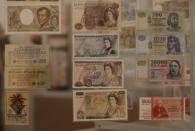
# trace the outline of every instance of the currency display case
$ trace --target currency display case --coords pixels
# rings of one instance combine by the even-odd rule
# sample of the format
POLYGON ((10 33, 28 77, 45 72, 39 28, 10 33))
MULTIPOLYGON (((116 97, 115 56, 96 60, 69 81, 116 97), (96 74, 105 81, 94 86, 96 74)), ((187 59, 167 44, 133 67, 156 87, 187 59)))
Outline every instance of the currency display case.
MULTIPOLYGON (((194 69, 195 61, 194 53, 195 47, 192 42, 195 41, 195 13, 195 0, 189 0, 189 17, 183 22, 190 23, 190 27, 186 26, 185 29, 189 31, 185 39, 187 44, 183 45, 185 48, 184 60, 186 67, 183 69, 185 73, 185 82, 183 86, 175 85, 167 85, 157 81, 149 81, 145 79, 146 77, 148 68, 143 67, 137 68, 137 60, 142 60, 146 58, 151 59, 151 55, 145 54, 144 50, 141 50, 142 55, 138 55, 139 51, 134 48, 136 48, 136 33, 130 30, 136 30, 135 27, 137 23, 131 23, 130 27, 128 21, 123 23, 124 25, 119 32, 124 44, 120 43, 114 48, 120 48, 118 53, 119 59, 123 61, 124 67, 123 75, 124 79, 124 83, 122 85, 127 91, 127 99, 128 119, 124 121, 117 121, 99 120, 76 122, 74 120, 74 115, 75 107, 73 101, 74 96, 73 91, 78 91, 81 89, 74 89, 74 80, 70 80, 73 74, 78 74, 77 70, 73 67, 75 63, 72 61, 82 61, 82 56, 76 55, 68 50, 66 49, 75 48, 73 44, 74 38, 79 37, 92 36, 96 34, 92 33, 80 33, 74 34, 74 30, 72 29, 74 22, 72 21, 74 12, 71 11, 73 0, 60 0, 58 1, 63 2, 62 7, 61 29, 64 34, 42 34, 41 36, 43 45, 48 44, 51 46, 50 51, 50 56, 53 61, 50 66, 52 71, 55 75, 53 75, 53 81, 51 80, 52 85, 46 89, 45 88, 35 89, 36 88, 28 89, 17 89, 18 92, 25 91, 30 93, 29 100, 29 125, 4 125, 4 131, 41 131, 45 130, 50 131, 80 131, 82 128, 82 131, 132 131, 154 131, 158 130, 165 131, 195 131, 194 122, 195 124, 195 107, 194 103, 195 97, 194 95, 195 91, 194 87, 195 85, 195 73, 194 69), (182 120, 140 120, 140 98, 147 98, 153 97, 172 98, 185 98, 185 113, 180 115, 186 118, 182 120), (128 35, 135 38, 135 39, 122 39, 126 36, 125 32, 130 32, 128 35), (71 41, 66 37, 72 37, 71 41), (125 43, 134 43, 129 45, 125 43), (62 8, 66 6, 66 10, 62 8)), ((173 5, 161 5, 163 10, 170 11, 165 6, 174 6, 174 11, 181 8, 180 2, 185 4, 186 0, 136 0, 136 12, 140 11, 151 12, 159 9, 157 4, 154 9, 155 1, 161 1, 165 3, 171 1, 173 1, 178 4, 173 5)), ((5 17, 5 0, 0 0, 0 16, 0 24, 5 25, 4 21, 5 17)), ((11 38, 15 40, 18 37, 16 41, 30 43, 22 36, 17 36, 13 35, 11 38)), ((105 61, 100 58, 96 58, 87 61, 94 61, 100 59, 105 61)), ((78 82, 75 84, 79 87, 83 84, 78 82)), ((15 89, 5 89, 5 91, 15 91, 15 89)), ((86 86, 89 90, 88 86, 92 84, 92 82, 86 84, 86 86)), ((185 5, 184 9, 180 10, 185 10, 188 12, 185 5)), ((129 18, 135 17, 132 14, 129 18)), ((81 24, 75 27, 80 28, 81 24)), ((160 56, 156 56, 153 58, 159 58, 160 56)), ((127 8, 131 6, 126 4, 127 8)), ((109 34, 112 35, 113 32, 109 34)))

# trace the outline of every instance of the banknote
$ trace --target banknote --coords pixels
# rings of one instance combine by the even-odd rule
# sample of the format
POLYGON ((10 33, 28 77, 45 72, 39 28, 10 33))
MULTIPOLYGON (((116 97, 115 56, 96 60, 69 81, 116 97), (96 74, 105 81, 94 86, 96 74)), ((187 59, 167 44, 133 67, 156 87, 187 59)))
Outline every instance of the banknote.
POLYGON ((162 11, 155 11, 151 12, 141 11, 137 11, 137 16, 136 29, 139 30, 149 30, 151 32, 156 32, 160 33, 165 32, 182 32, 184 27, 183 24, 183 14, 181 12, 175 11, 168 11, 170 12, 162 11))
POLYGON ((110 90, 87 90, 73 91, 73 103, 74 121, 88 121, 107 120, 127 120, 128 115, 127 110, 127 90, 125 89, 114 89, 110 90))
POLYGON ((96 31, 97 32, 105 31, 109 31, 118 30, 120 27, 121 19, 121 1, 119 0, 108 0, 104 1, 96 0, 74 0, 73 3, 73 31, 76 32, 92 32, 96 31))
POLYGON ((34 45, 16 44, 5 45, 5 65, 8 66, 48 66, 49 62, 49 46, 45 45, 34 45))
POLYGON ((144 80, 144 81, 148 80, 148 59, 144 58, 136 58, 136 80, 144 80))
POLYGON ((29 93, 27 92, 6 92, 5 95, 5 121, 6 125, 29 125, 29 93))
POLYGON ((171 33, 173 34, 161 33, 162 34, 154 33, 152 34, 145 31, 138 31, 136 35, 136 53, 140 55, 184 55, 185 51, 186 42, 185 37, 186 36, 182 33, 176 33, 178 34, 171 33))
POLYGON ((121 10, 122 22, 121 21, 122 25, 126 25, 130 24, 135 23, 136 19, 136 0, 122 0, 121 6, 122 6, 121 10))
POLYGON ((123 26, 121 27, 120 38, 120 50, 130 50, 135 49, 136 45, 136 41, 135 26, 133 25, 131 26, 123 26))
POLYGON ((56 1, 60 1, 58 0, 6 0, 9 1, 47 1, 45 2, 52 1, 50 2, 56 1))
POLYGON ((76 88, 110 88, 108 87, 117 88, 123 88, 123 84, 124 80, 123 73, 124 68, 123 67, 123 61, 121 60, 111 60, 107 59, 109 60, 101 60, 95 61, 91 60, 75 61, 74 60, 73 67, 73 87, 76 88))
POLYGON ((7 8, 7 19, 6 23, 7 27, 7 32, 10 33, 34 33, 32 32, 39 33, 59 33, 60 31, 60 8, 58 4, 31 4, 26 5, 22 4, 15 4, 11 3, 13 4, 9 4, 7 8))
POLYGON ((49 78, 50 76, 48 68, 44 67, 6 67, 5 70, 5 88, 49 88, 49 82, 50 82, 49 78))
POLYGON ((160 80, 169 81, 183 81, 185 77, 184 74, 184 70, 185 66, 184 64, 184 60, 181 56, 181 58, 172 57, 169 57, 165 58, 150 58, 149 61, 149 79, 152 81, 162 81, 160 80))
POLYGON ((89 58, 94 57, 104 58, 107 57, 119 57, 119 34, 90 34, 80 35, 78 34, 73 36, 73 56, 77 58, 80 57, 84 58, 89 57, 89 58))
POLYGON ((142 120, 185 120, 185 98, 181 97, 141 97, 139 103, 139 119, 142 120))
POLYGON ((167 1, 163 0, 153 0, 153 10, 160 11, 179 11, 183 13, 184 19, 184 30, 185 32, 189 32, 190 30, 190 19, 189 15, 190 17, 189 11, 190 13, 189 8, 189 1, 191 0, 165 0, 167 1))

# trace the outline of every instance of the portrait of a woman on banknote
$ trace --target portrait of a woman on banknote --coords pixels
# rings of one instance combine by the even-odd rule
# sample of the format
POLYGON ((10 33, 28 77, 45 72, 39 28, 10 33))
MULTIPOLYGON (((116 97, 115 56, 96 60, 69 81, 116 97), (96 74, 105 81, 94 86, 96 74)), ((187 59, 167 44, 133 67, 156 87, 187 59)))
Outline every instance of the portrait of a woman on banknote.
POLYGON ((110 27, 116 27, 117 25, 117 21, 118 17, 114 10, 110 8, 108 8, 104 13, 105 26, 110 27))
POLYGON ((104 40, 104 46, 100 54, 104 56, 112 55, 116 54, 116 51, 114 50, 113 49, 112 45, 113 47, 113 43, 111 39, 109 38, 104 38, 103 42, 104 40))

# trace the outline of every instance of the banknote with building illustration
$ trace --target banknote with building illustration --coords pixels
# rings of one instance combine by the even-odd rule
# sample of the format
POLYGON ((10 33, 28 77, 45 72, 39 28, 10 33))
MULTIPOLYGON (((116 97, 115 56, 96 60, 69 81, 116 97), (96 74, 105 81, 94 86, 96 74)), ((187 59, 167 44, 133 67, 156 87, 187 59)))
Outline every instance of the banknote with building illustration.
POLYGON ((49 46, 45 45, 33 45, 15 44, 5 45, 5 65, 8 66, 48 66, 49 64, 49 46))
POLYGON ((18 4, 11 3, 13 4, 8 4, 7 11, 6 28, 8 33, 34 33, 32 32, 39 33, 59 33, 60 31, 60 6, 57 4, 25 4, 27 5, 21 4, 16 5, 18 4))
POLYGON ((73 105, 74 121, 88 121, 107 120, 118 120, 116 121, 123 120, 127 120, 128 116, 127 109, 127 90, 125 89, 113 89, 111 90, 85 90, 73 91, 73 105))
POLYGON ((15 92, 11 91, 13 92, 6 92, 5 95, 5 124, 8 125, 29 125, 29 93, 27 92, 15 92))
POLYGON ((120 36, 120 50, 123 51, 127 50, 127 51, 131 50, 135 50, 136 46, 136 36, 135 29, 135 25, 132 25, 128 26, 123 26, 121 27, 120 36))
POLYGON ((123 85, 124 81, 123 70, 124 70, 123 66, 123 61, 121 60, 115 60, 110 59, 106 60, 88 60, 78 61, 78 60, 73 62, 73 88, 112 88, 124 88, 123 85))
POLYGON ((151 32, 156 32, 160 33, 169 32, 182 32, 184 28, 183 21, 184 23, 184 17, 182 12, 176 11, 168 11, 170 12, 164 11, 154 11, 150 12, 142 11, 137 11, 136 20, 136 29, 139 30, 149 30, 151 32))
POLYGON ((150 33, 147 31, 137 31, 136 36, 136 54, 141 55, 178 55, 184 55, 186 50, 186 42, 185 35, 182 33, 161 33, 160 34, 156 33, 150 33))
POLYGON ((136 8, 137 10, 136 5, 137 7, 136 1, 138 0, 122 0, 121 3, 121 20, 122 18, 121 23, 123 25, 128 25, 135 24, 136 20, 136 8))
POLYGON ((76 58, 93 58, 93 57, 97 58, 102 58, 115 57, 115 58, 119 57, 119 35, 115 33, 115 34, 79 34, 75 34, 73 37, 73 56, 76 58))
POLYGON ((5 88, 49 88, 50 82, 50 76, 48 68, 44 67, 6 67, 5 70, 5 81, 4 79, 5 84, 5 88))
POLYGON ((115 30, 115 31, 120 29, 121 17, 121 1, 119 0, 108 0, 104 1, 94 0, 74 0, 73 3, 73 31, 76 32, 93 32, 110 31, 108 32, 115 30))
POLYGON ((185 98, 181 97, 141 97, 139 103, 139 119, 142 120, 185 120, 185 98))

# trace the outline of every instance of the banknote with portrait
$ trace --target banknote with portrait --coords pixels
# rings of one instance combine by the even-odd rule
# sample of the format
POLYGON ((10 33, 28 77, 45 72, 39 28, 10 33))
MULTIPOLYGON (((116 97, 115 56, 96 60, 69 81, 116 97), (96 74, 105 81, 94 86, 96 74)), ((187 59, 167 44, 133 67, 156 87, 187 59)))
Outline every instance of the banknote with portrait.
POLYGON ((157 33, 156 32, 160 33, 169 32, 182 32, 184 27, 183 22, 184 20, 183 13, 178 11, 168 11, 170 12, 164 11, 154 11, 150 12, 142 11, 137 11, 136 19, 137 17, 136 28, 138 30, 150 30, 148 31, 157 33))
POLYGON ((13 92, 6 92, 5 95, 5 124, 8 125, 29 125, 29 93, 27 92, 15 92, 11 91, 13 92))
POLYGON ((142 120, 185 120, 185 98, 181 97, 141 97, 139 101, 139 119, 142 120))
POLYGON ((96 0, 74 0, 73 3, 73 31, 76 32, 90 32, 115 31, 120 29, 121 19, 121 0, 108 0, 104 1, 96 0))
POLYGON ((5 81, 4 79, 5 84, 5 88, 49 88, 50 82, 50 76, 48 68, 44 67, 6 67, 5 70, 5 81))
POLYGON ((128 119, 127 104, 127 90, 125 89, 112 89, 108 90, 85 90, 73 91, 73 103, 74 121, 89 121, 108 120, 126 120, 128 119))
POLYGON ((185 50, 186 44, 185 35, 182 33, 170 33, 172 34, 163 33, 157 34, 159 33, 150 33, 146 31, 137 31, 136 36, 136 53, 139 55, 176 55, 183 55, 185 54, 185 50))
POLYGON ((190 13, 189 8, 190 10, 189 5, 190 0, 153 0, 153 10, 158 11, 179 11, 183 13, 184 19, 184 30, 185 32, 189 32, 190 30, 190 16, 189 11, 190 13))
POLYGON ((123 25, 130 25, 135 23, 136 21, 136 5, 137 7, 136 2, 138 0, 122 0, 121 3, 121 16, 122 16, 121 20, 122 18, 121 23, 123 25))
POLYGON ((149 61, 149 80, 154 81, 183 81, 185 77, 184 74, 185 74, 184 72, 185 66, 183 57, 171 57, 161 58, 157 57, 159 58, 150 58, 149 61))
POLYGON ((17 44, 10 44, 5 46, 5 65, 8 66, 48 66, 49 62, 49 46, 47 45, 35 45, 17 44))
POLYGON ((120 50, 123 51, 135 50, 136 46, 136 36, 135 29, 135 25, 130 25, 132 26, 123 26, 121 27, 120 36, 120 50))
POLYGON ((123 61, 121 60, 113 60, 110 59, 106 60, 77 60, 73 62, 73 88, 111 88, 109 87, 116 88, 124 88, 123 84, 124 82, 123 70, 124 70, 123 66, 123 61))
POLYGON ((43 3, 37 4, 39 3, 33 4, 26 4, 22 3, 18 4, 15 2, 11 3, 9 3, 7 7, 6 25, 6 29, 7 33, 59 33, 60 31, 61 20, 60 13, 60 6, 57 2, 56 4, 52 3, 43 3))
POLYGON ((111 34, 104 34, 100 33, 102 34, 77 34, 73 35, 73 57, 76 58, 94 58, 92 57, 99 58, 115 58, 119 57, 119 34, 115 33, 111 34))

